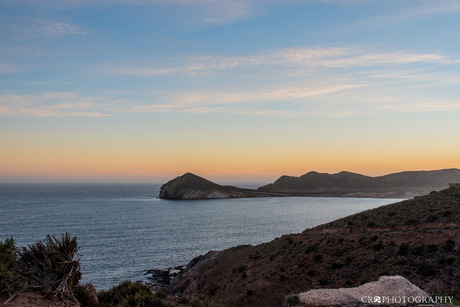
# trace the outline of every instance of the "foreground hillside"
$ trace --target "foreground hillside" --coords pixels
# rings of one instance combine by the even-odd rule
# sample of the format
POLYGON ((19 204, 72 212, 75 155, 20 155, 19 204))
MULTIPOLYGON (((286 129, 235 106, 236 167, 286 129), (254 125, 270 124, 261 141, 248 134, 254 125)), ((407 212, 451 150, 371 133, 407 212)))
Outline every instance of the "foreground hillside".
POLYGON ((184 273, 173 279, 171 289, 173 293, 181 295, 197 295, 230 306, 283 306, 287 295, 320 288, 355 287, 366 282, 377 280, 383 275, 401 275, 427 292, 460 297, 460 189, 456 188, 449 189, 367 211, 307 230, 299 234, 285 235, 270 242, 256 246, 241 246, 218 252, 211 252, 192 261, 184 273))

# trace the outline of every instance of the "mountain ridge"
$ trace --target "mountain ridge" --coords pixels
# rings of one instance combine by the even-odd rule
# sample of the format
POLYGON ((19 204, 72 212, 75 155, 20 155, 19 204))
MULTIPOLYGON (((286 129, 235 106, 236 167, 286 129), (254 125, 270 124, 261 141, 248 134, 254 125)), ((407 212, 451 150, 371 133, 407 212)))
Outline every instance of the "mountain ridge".
POLYGON ((407 198, 428 193, 433 190, 439 190, 447 187, 449 183, 456 182, 460 182, 460 169, 452 168, 448 169, 425 171, 406 171, 373 177, 351 172, 344 171, 334 174, 322 173, 311 171, 298 177, 283 175, 273 183, 258 188, 259 191, 282 193, 286 193, 292 196, 337 196, 360 197, 407 198))
POLYGON ((397 198, 409 198, 446 188, 451 183, 460 182, 460 169, 451 168, 447 169, 426 171, 406 171, 373 177, 347 171, 343 171, 333 174, 310 171, 299 177, 284 175, 272 183, 260 187, 256 190, 218 184, 192 173, 186 173, 173 179, 162 185, 160 189, 159 197, 163 199, 178 200, 205 199, 234 198, 263 197, 298 196, 333 197, 397 198))

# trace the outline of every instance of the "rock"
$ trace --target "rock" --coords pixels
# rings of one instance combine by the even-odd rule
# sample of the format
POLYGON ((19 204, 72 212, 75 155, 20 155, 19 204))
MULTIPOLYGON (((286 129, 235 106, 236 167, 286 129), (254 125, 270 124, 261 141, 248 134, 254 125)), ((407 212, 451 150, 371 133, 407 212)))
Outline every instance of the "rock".
POLYGON ((381 276, 377 282, 370 282, 354 288, 324 289, 320 289, 312 290, 299 294, 300 301, 303 305, 310 306, 325 306, 359 304, 388 305, 397 306, 404 306, 413 301, 407 301, 409 300, 428 297, 427 293, 418 287, 414 285, 402 276, 381 276))

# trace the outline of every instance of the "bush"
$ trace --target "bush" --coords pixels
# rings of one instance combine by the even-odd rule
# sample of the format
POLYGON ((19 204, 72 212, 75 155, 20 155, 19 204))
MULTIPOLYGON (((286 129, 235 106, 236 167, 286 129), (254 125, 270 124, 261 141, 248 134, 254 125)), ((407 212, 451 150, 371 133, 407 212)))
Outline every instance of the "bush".
POLYGON ((77 285, 75 288, 74 293, 75 298, 77 299, 81 306, 88 307, 99 307, 99 304, 97 298, 97 293, 95 288, 93 284, 88 283, 88 284, 81 285, 77 285))
POLYGON ((72 237, 69 233, 65 233, 59 238, 48 235, 44 240, 28 246, 28 248, 23 248, 19 253, 19 260, 18 267, 20 274, 26 278, 30 287, 37 288, 44 294, 48 296, 54 296, 63 300, 73 300, 73 291, 81 279, 80 262, 78 255, 77 237, 72 237))
POLYGON ((436 268, 431 264, 426 262, 419 264, 417 271, 418 274, 424 277, 428 277, 433 276, 436 274, 436 268))
POLYGON ((406 243, 404 243, 400 245, 398 250, 398 254, 401 255, 407 255, 409 251, 410 248, 408 244, 406 243))
POLYGON ((14 239, 10 238, 11 239, 6 239, 4 243, 0 241, 0 294, 6 295, 10 295, 18 281, 17 271, 17 250, 14 239))
POLYGON ((291 294, 286 297, 286 302, 288 306, 295 306, 300 304, 300 299, 298 295, 296 294, 291 294))
POLYGON ((315 262, 319 263, 322 262, 323 258, 323 256, 319 254, 315 254, 313 258, 315 262))
POLYGON ((195 297, 190 298, 182 297, 181 299, 180 297, 179 306, 182 307, 222 307, 221 305, 210 302, 206 300, 201 300, 195 297))
POLYGON ((115 306, 119 307, 124 306, 145 306, 139 304, 144 303, 152 303, 154 296, 148 287, 142 284, 129 281, 124 281, 118 285, 113 287, 107 291, 103 291, 99 292, 97 296, 100 304, 103 306, 115 306), (137 303, 137 305, 130 305, 134 303, 137 303))
POLYGON ((317 243, 313 243, 309 244, 306 248, 305 252, 308 253, 310 253, 314 251, 318 248, 319 244, 317 243))

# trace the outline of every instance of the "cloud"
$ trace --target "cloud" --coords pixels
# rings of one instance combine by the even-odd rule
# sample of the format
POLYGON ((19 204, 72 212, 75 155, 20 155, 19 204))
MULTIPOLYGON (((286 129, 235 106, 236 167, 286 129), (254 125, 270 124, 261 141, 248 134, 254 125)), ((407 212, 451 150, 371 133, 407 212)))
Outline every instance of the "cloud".
POLYGON ((246 68, 252 68, 262 66, 269 66, 281 68, 286 66, 298 68, 349 68, 369 66, 380 66, 410 64, 427 63, 458 64, 460 60, 448 58, 444 55, 435 53, 418 53, 407 51, 398 51, 386 52, 366 50, 362 48, 344 47, 340 48, 293 48, 278 50, 257 55, 224 57, 203 55, 199 56, 191 56, 180 64, 167 66, 163 63, 142 63, 137 66, 125 67, 119 64, 111 64, 106 68, 102 68, 103 72, 111 74, 120 75, 153 76, 173 74, 196 74, 217 71, 246 68))
POLYGON ((24 68, 18 65, 6 63, 1 63, 0 61, 0 74, 7 74, 11 73, 20 72, 25 70, 24 68))
POLYGON ((12 41, 19 39, 24 40, 24 39, 45 38, 53 38, 58 39, 73 35, 86 35, 86 30, 82 27, 72 23, 59 20, 51 20, 39 18, 14 16, 15 17, 8 17, 3 20, 1 36, 5 39, 12 41))
MULTIPOLYGON (((406 2, 396 1, 400 4, 405 4, 402 6, 394 6, 394 1, 386 1, 391 5, 397 8, 385 14, 356 22, 349 27, 353 29, 366 29, 390 25, 394 25, 396 23, 402 23, 419 18, 435 16, 446 14, 458 13, 460 10, 460 2, 457 0, 445 0, 443 1, 431 0, 425 1, 404 1, 406 2)), ((383 0, 382 4, 386 4, 383 0)))
POLYGON ((53 10, 58 10, 69 9, 79 7, 91 8, 96 7, 100 8, 118 6, 123 5, 148 7, 159 6, 170 8, 180 15, 181 22, 192 22, 195 24, 226 24, 261 14, 265 11, 265 7, 274 4, 278 4, 287 3, 280 0, 185 0, 100 0, 96 1, 86 0, 69 0, 65 1, 55 0, 49 0, 45 2, 37 0, 22 0, 22 2, 35 6, 43 7, 44 5, 53 10))
POLYGON ((110 116, 101 104, 105 100, 101 97, 81 97, 77 94, 73 92, 49 92, 35 95, 12 95, 12 94, 0 96, 0 116, 24 116, 47 117, 97 117, 110 116))
POLYGON ((81 27, 74 24, 57 21, 37 20, 33 21, 29 21, 21 25, 19 31, 25 36, 34 38, 47 36, 49 37, 60 38, 71 35, 82 35, 86 34, 84 30, 81 27))

